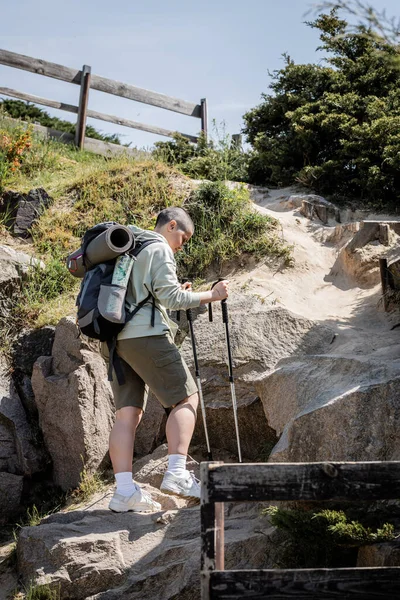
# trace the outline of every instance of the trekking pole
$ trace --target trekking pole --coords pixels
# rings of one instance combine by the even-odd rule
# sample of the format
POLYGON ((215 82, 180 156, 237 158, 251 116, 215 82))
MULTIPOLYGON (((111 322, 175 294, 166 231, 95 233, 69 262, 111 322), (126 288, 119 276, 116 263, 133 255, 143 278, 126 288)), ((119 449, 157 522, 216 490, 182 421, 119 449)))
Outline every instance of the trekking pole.
MULTIPOLYGON (((237 412, 237 405, 233 374, 232 356, 230 340, 228 320, 228 310, 227 301, 226 298, 221 301, 222 319, 225 326, 225 335, 227 347, 229 379, 230 385, 235 427, 237 443, 239 462, 242 462, 241 450, 239 432, 237 412)), ((209 321, 212 322, 213 318, 212 313, 211 302, 209 305, 209 321)), ((213 284, 211 290, 219 281, 223 281, 223 278, 220 278, 213 284)))
MULTIPOLYGON (((198 360, 194 333, 193 326, 193 316, 192 309, 186 309, 186 314, 189 327, 191 342, 195 367, 195 373, 198 389, 201 409, 204 429, 207 449, 208 460, 213 461, 210 445, 207 426, 206 417, 206 413, 202 390, 198 360)), ((182 283, 189 281, 183 278, 182 283)))

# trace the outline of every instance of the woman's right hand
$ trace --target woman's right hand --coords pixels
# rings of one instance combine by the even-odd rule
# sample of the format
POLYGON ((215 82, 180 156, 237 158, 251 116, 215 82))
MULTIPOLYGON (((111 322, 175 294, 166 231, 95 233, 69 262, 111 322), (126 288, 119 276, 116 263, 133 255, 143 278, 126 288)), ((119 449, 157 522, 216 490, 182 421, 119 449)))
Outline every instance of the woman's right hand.
POLYGON ((219 282, 213 287, 212 292, 212 302, 217 301, 221 301, 227 298, 229 294, 228 289, 228 285, 229 281, 228 280, 224 280, 219 282))

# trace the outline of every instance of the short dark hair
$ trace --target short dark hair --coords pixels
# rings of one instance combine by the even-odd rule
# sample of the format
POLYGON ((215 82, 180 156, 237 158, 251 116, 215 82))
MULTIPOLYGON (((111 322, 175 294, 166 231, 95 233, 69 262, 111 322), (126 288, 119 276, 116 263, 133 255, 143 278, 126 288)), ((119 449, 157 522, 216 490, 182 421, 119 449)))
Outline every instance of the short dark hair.
POLYGON ((178 226, 182 231, 187 232, 194 231, 194 224, 190 216, 184 208, 178 207, 169 207, 160 211, 157 217, 155 227, 161 227, 169 223, 173 220, 177 221, 178 226))

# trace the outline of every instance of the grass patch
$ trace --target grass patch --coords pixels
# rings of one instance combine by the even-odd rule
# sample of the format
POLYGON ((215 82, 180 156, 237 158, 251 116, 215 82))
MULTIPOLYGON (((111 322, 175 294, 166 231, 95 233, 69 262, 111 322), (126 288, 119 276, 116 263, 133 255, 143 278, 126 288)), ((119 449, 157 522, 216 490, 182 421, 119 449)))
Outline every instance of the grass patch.
POLYGON ((382 514, 379 509, 370 506, 366 509, 361 507, 353 507, 345 510, 339 509, 310 510, 288 509, 282 509, 272 505, 261 512, 267 515, 272 525, 283 531, 288 535, 286 541, 281 549, 280 568, 322 568, 355 566, 358 547, 368 544, 391 541, 396 538, 394 524, 387 522, 382 523, 382 514))
POLYGON ((12 600, 60 600, 61 594, 60 585, 55 586, 50 586, 50 584, 38 584, 32 583, 22 591, 15 592, 11 599, 12 600))
POLYGON ((105 478, 103 474, 98 472, 90 473, 85 466, 84 466, 80 475, 80 482, 77 488, 70 493, 68 497, 71 505, 81 504, 91 499, 96 493, 101 492, 111 483, 105 478))
POLYGON ((243 186, 233 190, 229 189, 221 182, 209 182, 201 185, 191 196, 185 205, 195 224, 195 233, 183 252, 177 257, 179 266, 184 273, 189 276, 203 275, 206 270, 214 264, 221 265, 225 262, 239 256, 248 254, 260 259, 267 257, 281 258, 287 265, 291 258, 291 250, 283 243, 278 234, 279 228, 279 221, 268 216, 260 214, 253 209, 248 190, 243 186))

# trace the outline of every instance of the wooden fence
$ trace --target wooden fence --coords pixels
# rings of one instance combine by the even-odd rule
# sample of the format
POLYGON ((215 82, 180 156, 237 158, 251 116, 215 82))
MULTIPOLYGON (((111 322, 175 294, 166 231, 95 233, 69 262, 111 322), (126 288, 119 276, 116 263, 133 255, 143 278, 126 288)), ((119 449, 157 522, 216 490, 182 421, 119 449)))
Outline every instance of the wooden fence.
POLYGON ((400 598, 400 567, 315 569, 224 570, 224 502, 241 501, 369 501, 400 498, 400 462, 372 462, 344 463, 297 463, 239 464, 201 463, 201 584, 202 600, 232 600, 236 599, 269 600, 281 600, 292 598, 299 600, 357 599, 362 600, 393 599, 400 598))
MULTIPOLYGON (((85 136, 86 122, 88 117, 168 137, 174 136, 174 131, 94 111, 88 108, 89 93, 90 89, 96 90, 197 118, 201 120, 201 130, 207 138, 207 99, 201 99, 200 104, 189 102, 124 83, 92 74, 90 66, 84 65, 80 70, 0 49, 0 64, 60 80, 80 86, 79 106, 66 104, 62 102, 30 95, 10 88, 0 87, 0 94, 49 107, 54 108, 77 114, 77 123, 75 139, 75 143, 79 148, 83 148, 85 136)), ((197 142, 198 137, 189 134, 181 133, 192 142, 197 142)))

